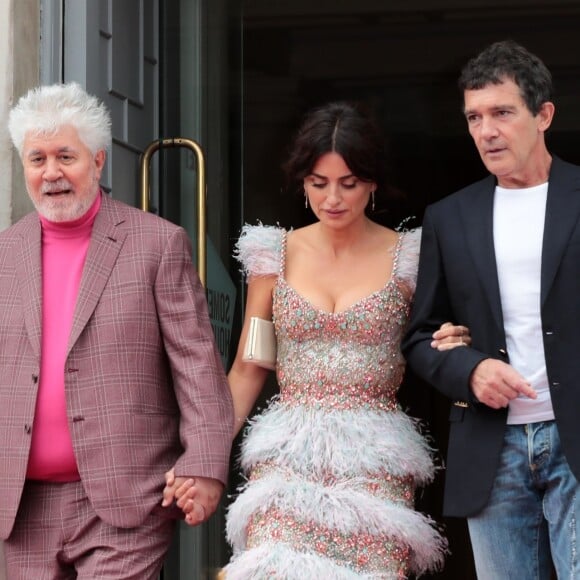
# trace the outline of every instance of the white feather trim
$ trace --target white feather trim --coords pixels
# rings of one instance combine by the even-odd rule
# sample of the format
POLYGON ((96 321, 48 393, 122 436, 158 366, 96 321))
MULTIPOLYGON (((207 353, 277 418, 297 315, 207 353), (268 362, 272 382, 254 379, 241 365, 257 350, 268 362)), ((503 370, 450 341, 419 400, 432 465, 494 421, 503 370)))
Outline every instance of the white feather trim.
POLYGON ((281 580, 309 580, 313 579, 322 580, 377 580, 377 574, 359 574, 342 566, 337 565, 331 560, 318 555, 294 551, 285 545, 271 543, 273 544, 264 544, 254 549, 235 555, 230 563, 224 568, 225 580, 269 580, 274 577, 281 580))
POLYGON ((397 277, 403 280, 407 283, 413 294, 415 291, 418 268, 418 266, 422 228, 418 228, 403 233, 403 237, 398 257, 396 272, 397 277))
POLYGON ((344 411, 312 408, 303 406, 289 406, 275 399, 266 411, 251 419, 241 450, 241 467, 247 472, 258 463, 272 461, 286 466, 296 473, 309 474, 324 474, 331 473, 341 478, 367 473, 387 472, 400 477, 412 475, 419 485, 431 482, 434 472, 431 449, 426 438, 417 431, 417 422, 402 412, 389 412, 377 410, 348 410, 344 411))
POLYGON ((276 275, 280 273, 282 244, 284 229, 278 226, 254 225, 245 224, 234 249, 234 256, 241 264, 243 273, 247 276, 257 276, 276 275))
POLYGON ((253 512, 264 512, 270 508, 277 508, 286 513, 291 513, 299 520, 310 521, 337 531, 342 534, 370 533, 374 535, 385 534, 410 547, 412 551, 412 569, 420 573, 440 567, 447 552, 447 542, 434 527, 434 522, 426 516, 403 505, 374 496, 369 492, 360 489, 360 482, 344 482, 331 486, 327 486, 302 479, 285 477, 279 474, 273 474, 248 483, 243 491, 229 507, 226 528, 227 536, 235 551, 244 550, 246 543, 246 528, 253 512))

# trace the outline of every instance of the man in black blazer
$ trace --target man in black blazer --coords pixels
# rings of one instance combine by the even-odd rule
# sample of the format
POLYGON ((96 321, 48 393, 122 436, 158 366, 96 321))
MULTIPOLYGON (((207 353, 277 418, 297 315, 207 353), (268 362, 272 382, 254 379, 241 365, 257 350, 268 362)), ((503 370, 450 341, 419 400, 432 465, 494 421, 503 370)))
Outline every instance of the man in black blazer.
POLYGON ((468 128, 490 176, 428 207, 425 213, 417 289, 408 331, 402 349, 412 369, 452 400, 444 505, 445 515, 467 517, 478 577, 491 580, 550 578, 551 559, 559 578, 580 578, 580 429, 578 415, 580 400, 580 168, 554 157, 547 149, 544 136, 554 116, 551 75, 542 61, 517 43, 506 41, 492 44, 465 66, 459 81, 468 128), (472 346, 442 351, 431 347, 435 332, 447 319, 469 327, 472 346))

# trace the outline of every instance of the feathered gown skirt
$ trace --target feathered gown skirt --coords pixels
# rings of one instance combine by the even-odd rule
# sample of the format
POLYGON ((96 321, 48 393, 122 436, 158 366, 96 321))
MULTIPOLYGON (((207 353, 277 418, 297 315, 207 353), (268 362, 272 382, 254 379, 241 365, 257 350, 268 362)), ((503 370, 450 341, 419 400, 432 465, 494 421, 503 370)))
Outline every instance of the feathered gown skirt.
POLYGON ((293 404, 277 400, 249 426, 241 454, 241 465, 248 478, 227 513, 227 537, 233 549, 233 558, 224 571, 227 580, 278 578, 290 580, 321 579, 337 580, 406 578, 411 572, 418 575, 441 566, 447 549, 446 542, 429 518, 413 509, 414 488, 431 480, 434 470, 431 450, 412 419, 399 410, 389 411, 368 409, 340 410, 293 404))

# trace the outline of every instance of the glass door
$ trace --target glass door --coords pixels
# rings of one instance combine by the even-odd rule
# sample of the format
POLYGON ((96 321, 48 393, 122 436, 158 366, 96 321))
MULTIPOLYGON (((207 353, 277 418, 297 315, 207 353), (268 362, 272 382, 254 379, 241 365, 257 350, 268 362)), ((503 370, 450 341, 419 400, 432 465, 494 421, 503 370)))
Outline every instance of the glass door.
MULTIPOLYGON (((207 231, 207 291, 210 316, 224 365, 229 366, 231 337, 233 333, 237 290, 230 274, 231 236, 232 224, 239 221, 240 195, 241 135, 238 129, 241 109, 239 76, 241 53, 239 49, 241 21, 241 2, 229 0, 167 0, 161 3, 158 29, 160 52, 160 87, 158 107, 160 118, 160 137, 192 139, 202 148, 204 156, 206 181, 207 231)), ((157 212, 164 217, 183 226, 188 232, 193 242, 197 244, 197 205, 199 164, 190 148, 169 148, 159 149, 152 161, 152 171, 158 175, 159 191, 157 212)), ((181 523, 163 572, 163 580, 211 579, 228 558, 228 549, 224 539, 224 510, 223 505, 207 524, 194 528, 181 523)))

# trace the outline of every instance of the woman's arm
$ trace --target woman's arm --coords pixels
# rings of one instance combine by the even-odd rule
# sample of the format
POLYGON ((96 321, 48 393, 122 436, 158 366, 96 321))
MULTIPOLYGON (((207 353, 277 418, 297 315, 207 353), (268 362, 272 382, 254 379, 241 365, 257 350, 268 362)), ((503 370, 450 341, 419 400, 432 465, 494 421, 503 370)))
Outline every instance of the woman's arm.
POLYGON ((237 435, 251 411, 262 389, 269 372, 268 370, 252 363, 244 362, 242 358, 250 322, 250 318, 254 316, 269 320, 272 316, 272 293, 276 279, 275 275, 268 276, 250 277, 248 284, 248 289, 244 322, 234 362, 228 374, 228 380, 233 399, 234 413, 233 438, 237 435))

